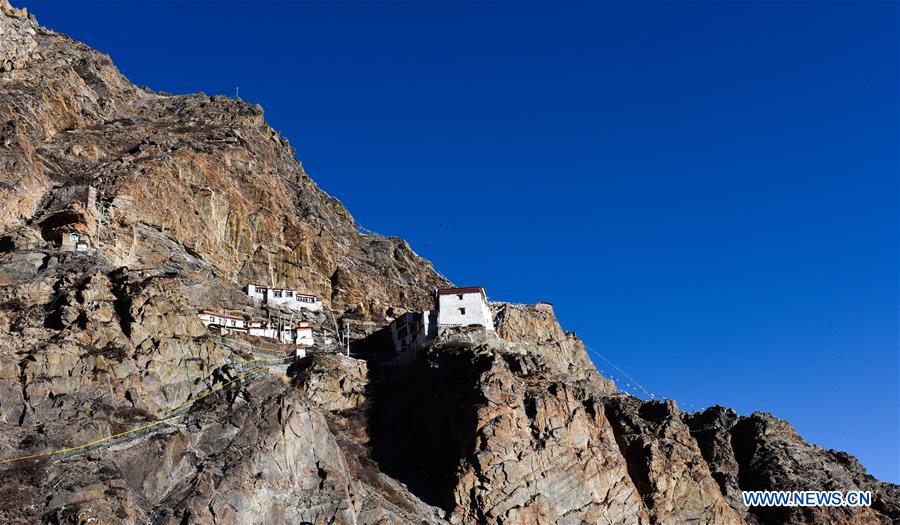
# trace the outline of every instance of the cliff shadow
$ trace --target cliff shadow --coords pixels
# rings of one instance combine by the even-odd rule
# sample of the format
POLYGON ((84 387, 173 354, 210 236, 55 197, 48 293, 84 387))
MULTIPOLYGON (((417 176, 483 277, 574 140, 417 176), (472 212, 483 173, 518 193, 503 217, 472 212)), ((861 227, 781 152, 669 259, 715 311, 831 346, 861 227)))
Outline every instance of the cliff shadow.
POLYGON ((372 363, 373 379, 370 388, 370 408, 368 418, 372 455, 382 472, 404 483, 410 491, 427 504, 451 511, 454 505, 453 492, 456 486, 460 461, 474 454, 477 407, 485 402, 477 387, 480 373, 490 365, 484 363, 468 349, 443 347, 425 352, 405 368, 394 368, 372 363))

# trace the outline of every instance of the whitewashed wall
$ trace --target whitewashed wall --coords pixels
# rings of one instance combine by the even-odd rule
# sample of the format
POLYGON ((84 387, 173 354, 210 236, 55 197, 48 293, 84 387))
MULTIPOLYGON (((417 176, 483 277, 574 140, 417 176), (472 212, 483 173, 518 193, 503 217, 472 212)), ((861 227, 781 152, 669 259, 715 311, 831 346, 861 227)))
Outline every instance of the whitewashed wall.
POLYGON ((495 330, 490 310, 481 293, 475 292, 457 294, 442 294, 438 296, 438 326, 465 326, 473 324, 484 326, 487 330, 495 330))
POLYGON ((306 328, 304 329, 297 329, 296 334, 296 339, 295 344, 299 345, 308 346, 312 346, 314 343, 313 333, 311 328, 306 328))
POLYGON ((206 327, 213 324, 231 328, 245 328, 245 321, 242 319, 235 319, 221 315, 204 312, 197 315, 206 327))
POLYGON ((282 307, 295 310, 301 310, 320 311, 324 308, 321 299, 306 294, 298 293, 296 290, 261 287, 251 284, 246 287, 247 295, 258 302, 263 302, 270 305, 282 307), (275 290, 278 290, 280 297, 275 296, 275 290))

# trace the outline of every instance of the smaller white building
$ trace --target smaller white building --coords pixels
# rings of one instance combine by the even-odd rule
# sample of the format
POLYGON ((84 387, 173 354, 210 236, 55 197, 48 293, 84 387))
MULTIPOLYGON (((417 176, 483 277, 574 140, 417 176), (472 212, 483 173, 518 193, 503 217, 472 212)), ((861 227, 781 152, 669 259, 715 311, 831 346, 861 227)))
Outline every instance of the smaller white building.
POLYGON ((268 287, 263 285, 255 284, 249 284, 246 288, 247 295, 258 302, 268 305, 282 307, 295 310, 301 310, 320 311, 324 308, 321 299, 313 295, 302 293, 293 289, 268 287))
POLYGON ((315 345, 312 328, 308 322, 301 322, 294 326, 289 323, 273 323, 258 321, 254 321, 249 323, 247 331, 248 335, 276 340, 284 344, 290 344, 300 346, 311 346, 315 345))
POLYGON ((313 346, 314 344, 313 331, 308 322, 300 322, 295 330, 295 344, 299 346, 313 346))
POLYGON ((209 327, 212 326, 245 331, 246 327, 246 322, 243 317, 229 315, 227 314, 208 311, 201 311, 197 316, 205 326, 209 327))
POLYGON ((494 331, 493 319, 487 301, 485 290, 481 287, 467 287, 463 288, 443 288, 436 291, 436 299, 438 312, 437 323, 439 327, 464 326, 478 325, 483 327, 487 330, 494 331))
POLYGON ((90 247, 90 241, 88 236, 82 233, 71 231, 73 232, 64 233, 62 239, 60 247, 62 251, 70 251, 87 252, 90 247))

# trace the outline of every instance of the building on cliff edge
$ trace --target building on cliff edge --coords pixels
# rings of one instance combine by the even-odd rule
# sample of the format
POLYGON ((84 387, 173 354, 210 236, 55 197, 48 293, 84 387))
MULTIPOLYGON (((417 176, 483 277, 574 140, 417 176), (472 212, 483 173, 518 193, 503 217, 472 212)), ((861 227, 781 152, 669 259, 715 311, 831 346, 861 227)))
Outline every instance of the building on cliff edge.
POLYGON ((287 308, 293 310, 299 310, 320 311, 324 308, 321 299, 313 295, 302 293, 293 289, 269 287, 257 284, 248 284, 246 288, 247 295, 256 301, 267 305, 287 308))
POLYGON ((405 362, 413 357, 415 352, 429 343, 439 334, 440 330, 453 327, 479 327, 492 332, 495 328, 484 287, 464 287, 462 288, 443 288, 436 290, 434 295, 435 309, 422 312, 407 312, 394 319, 388 326, 397 359, 405 362))
POLYGON ((294 345, 300 348, 313 346, 315 342, 312 328, 308 322, 288 322, 281 320, 258 321, 248 320, 243 317, 236 316, 204 310, 196 315, 207 328, 218 329, 222 335, 234 333, 275 340, 283 344, 294 345))

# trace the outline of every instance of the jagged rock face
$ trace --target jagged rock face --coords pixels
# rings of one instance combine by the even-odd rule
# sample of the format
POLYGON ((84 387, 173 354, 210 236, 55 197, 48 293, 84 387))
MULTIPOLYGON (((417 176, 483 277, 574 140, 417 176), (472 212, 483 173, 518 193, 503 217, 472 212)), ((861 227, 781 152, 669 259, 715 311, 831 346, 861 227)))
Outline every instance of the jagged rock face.
POLYGON ((527 346, 529 352, 539 354, 547 365, 578 380, 588 379, 595 382, 605 382, 608 389, 616 391, 613 383, 600 375, 590 360, 583 343, 572 333, 565 332, 561 327, 549 303, 541 303, 534 305, 526 305, 497 302, 491 304, 497 334, 502 340, 527 346))
POLYGON ((628 463, 630 475, 649 510, 653 523, 666 524, 694 523, 713 524, 741 524, 745 522, 723 496, 702 456, 697 442, 693 439, 673 401, 642 403, 633 397, 620 397, 610 400, 606 405, 607 416, 612 422, 620 448, 628 463))
POLYGON ((765 413, 755 413, 748 418, 741 419, 729 431, 734 452, 740 466, 738 476, 742 490, 767 490, 771 487, 778 487, 784 490, 871 490, 876 497, 872 507, 850 508, 811 507, 807 508, 758 508, 756 513, 762 523, 863 524, 897 522, 900 518, 900 487, 887 483, 883 483, 868 475, 856 459, 846 453, 824 449, 804 442, 790 424, 765 413))
POLYGON ((5 2, 0 4, 0 12, 4 17, 0 25, 0 39, 5 43, 0 50, 0 72, 24 68, 37 46, 37 43, 34 38, 35 30, 28 16, 27 9, 16 9, 5 2))
MULTIPOLYGON (((602 408, 602 389, 588 391, 571 384, 552 381, 539 374, 518 375, 520 355, 501 353, 492 348, 445 343, 436 345, 406 373, 386 383, 373 395, 375 428, 373 443, 376 459, 388 473, 407 483, 412 491, 430 503, 446 509, 453 523, 602 523, 649 523, 602 408)), ((533 363, 532 371, 542 368, 533 363)))
POLYGON ((751 524, 758 523, 755 517, 742 503, 739 473, 740 468, 731 445, 731 438, 729 430, 741 419, 737 413, 732 410, 721 407, 712 407, 701 413, 685 415, 684 419, 697 442, 703 457, 708 464, 711 476, 715 479, 723 495, 732 507, 738 511, 746 522, 751 524))
POLYGON ((362 405, 366 400, 366 387, 368 383, 367 364, 363 361, 349 358, 339 354, 324 354, 314 353, 296 362, 288 372, 293 375, 293 384, 298 388, 315 404, 327 411, 337 411, 354 409, 362 405))
MULTIPOLYGON (((647 403, 622 395, 595 370, 580 340, 561 329, 549 305, 493 304, 497 333, 452 329, 406 368, 392 369, 342 356, 316 354, 290 368, 272 365, 293 350, 207 332, 195 315, 200 309, 227 309, 258 317, 280 314, 255 304, 240 290, 249 280, 301 288, 324 297, 325 312, 302 317, 322 333, 350 314, 362 333, 376 333, 388 314, 430 307, 433 288, 446 282, 402 240, 360 234, 344 206, 318 189, 294 157, 294 150, 265 123, 261 108, 221 97, 167 95, 134 86, 118 73, 109 58, 38 25, 34 18, 0 0, 0 235, 0 497, 0 523, 155 523, 537 524, 624 523, 889 523, 900 519, 898 487, 872 479, 851 456, 805 444, 786 423, 759 413, 747 418, 717 407, 701 414, 681 414, 673 404, 647 403), (741 489, 872 489, 876 501, 871 509, 768 511, 741 507, 741 489), (52 455, 6 462, 9 458, 56 451, 52 455)), ((374 336, 368 347, 391 344, 374 336)))
POLYGON ((456 523, 553 523, 568 524, 612 522, 617 523, 648 523, 637 492, 628 478, 626 465, 616 446, 612 430, 603 413, 601 399, 570 384, 547 381, 539 377, 516 377, 503 357, 495 354, 491 359, 489 368, 480 375, 477 382, 485 402, 477 407, 474 448, 462 466, 454 492, 454 504, 451 520, 456 523))
POLYGON ((697 440, 714 477, 733 507, 743 512, 746 520, 751 523, 825 524, 836 523, 846 524, 895 523, 900 515, 900 491, 896 485, 880 482, 867 474, 855 458, 841 452, 827 450, 805 443, 788 423, 764 413, 755 413, 747 418, 740 417, 734 411, 721 407, 712 407, 701 413, 689 415, 684 418, 697 440), (740 504, 740 490, 836 490, 840 491, 869 490, 876 497, 871 508, 835 508, 817 507, 795 508, 763 507, 748 509, 740 504))
POLYGON ((241 396, 231 400, 231 407, 221 411, 204 411, 188 417, 183 428, 162 430, 149 436, 142 442, 122 450, 103 451, 89 461, 63 462, 57 478, 43 478, 36 488, 43 490, 42 483, 54 483, 42 519, 57 523, 250 523, 358 523, 350 491, 350 477, 342 456, 323 416, 282 386, 280 381, 267 380, 251 385, 241 396), (155 507, 148 507, 145 502, 156 502, 155 507))
POLYGON ((56 270, 23 286, 1 289, 6 295, 6 303, 31 305, 18 310, 4 309, 3 314, 11 313, 9 336, 0 340, 0 383, 9 395, 0 399, 0 417, 4 423, 17 424, 62 421, 75 416, 92 404, 99 403, 157 414, 187 399, 196 389, 197 381, 208 379, 217 367, 228 362, 226 351, 205 338, 206 331, 194 316, 195 311, 178 292, 179 279, 156 276, 128 283, 128 272, 98 271, 96 265, 83 272, 83 261, 70 260, 57 265, 56 270), (40 295, 37 304, 28 303, 30 295, 40 295), (20 395, 11 395, 14 390, 21 390, 20 395))
POLYGON ((876 482, 845 454, 825 451, 800 441, 793 432, 780 431, 789 425, 763 414, 745 418, 718 407, 699 414, 682 414, 672 402, 646 402, 617 393, 606 382, 576 381, 542 358, 547 347, 527 350, 475 335, 468 344, 461 332, 440 339, 407 370, 387 379, 372 395, 372 450, 383 471, 407 484, 412 492, 427 502, 445 509, 452 523, 656 523, 663 524, 891 523, 897 516, 897 486, 876 482), (772 512, 744 507, 740 498, 740 490, 853 490, 861 488, 879 494, 873 509, 772 512), (760 463, 780 473, 757 482, 760 463), (757 443, 749 453, 744 440, 749 437, 757 443), (783 467, 795 463, 795 455, 803 463, 792 470, 783 467), (770 427, 760 427, 758 421, 767 421, 770 427))

